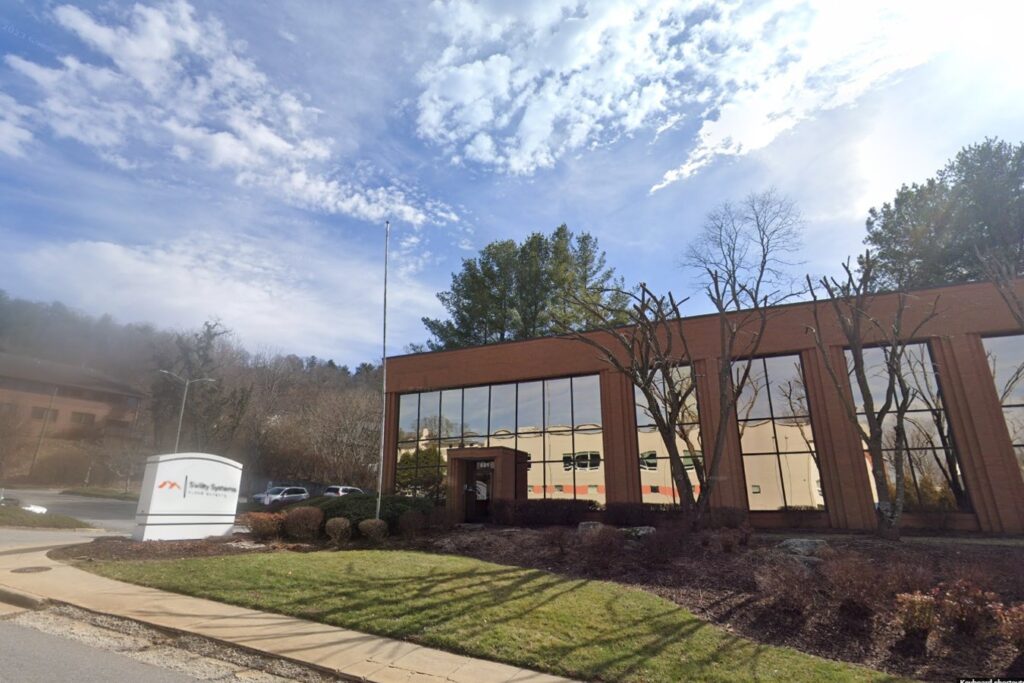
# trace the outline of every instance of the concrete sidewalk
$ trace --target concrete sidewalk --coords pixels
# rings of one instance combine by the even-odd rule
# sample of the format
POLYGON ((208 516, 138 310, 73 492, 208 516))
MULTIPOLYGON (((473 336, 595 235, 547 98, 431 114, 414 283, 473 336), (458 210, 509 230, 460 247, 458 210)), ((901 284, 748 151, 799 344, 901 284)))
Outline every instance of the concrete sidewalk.
POLYGON ((488 682, 551 683, 568 680, 511 666, 466 657, 408 643, 285 616, 267 613, 119 582, 79 570, 46 557, 46 550, 28 547, 7 549, 0 556, 0 599, 5 588, 41 598, 62 602, 92 611, 135 620, 159 627, 191 633, 267 654, 327 669, 350 679, 380 683, 484 683, 488 682), (11 570, 35 568, 26 573, 11 570))

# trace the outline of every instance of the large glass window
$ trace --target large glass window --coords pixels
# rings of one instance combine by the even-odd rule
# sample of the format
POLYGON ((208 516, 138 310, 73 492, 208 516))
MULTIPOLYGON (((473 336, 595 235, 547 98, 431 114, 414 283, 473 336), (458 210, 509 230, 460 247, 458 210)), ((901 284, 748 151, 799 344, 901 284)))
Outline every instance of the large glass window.
POLYGON ((399 434, 396 489, 403 493, 443 497, 448 449, 454 447, 506 446, 525 452, 531 460, 527 470, 527 491, 530 498, 588 499, 600 503, 605 502, 604 460, 599 377, 595 375, 562 379, 505 384, 402 395, 399 401, 399 434))
POLYGON ((1003 413, 1022 474, 1024 476, 1024 334, 984 339, 984 344, 992 371, 996 390, 1003 409, 1003 413))
MULTIPOLYGON (((749 509, 755 511, 790 509, 824 509, 825 505, 799 354, 753 359, 749 375, 737 402, 736 409, 749 509)), ((738 375, 745 369, 745 364, 737 363, 733 372, 738 375)))
MULTIPOLYGON (((634 390, 642 502, 650 504, 678 505, 680 492, 676 486, 668 451, 643 394, 636 386, 634 390)), ((674 374, 679 393, 686 397, 675 434, 676 446, 681 458, 683 468, 689 478, 695 494, 699 495, 701 478, 698 468, 704 467, 696 389, 689 366, 679 366, 674 374)))
MULTIPOLYGON (((901 397, 909 399, 905 422, 907 448, 903 463, 906 483, 904 509, 909 512, 927 512, 957 510, 970 510, 970 502, 963 478, 951 425, 944 409, 939 378, 927 345, 920 343, 907 345, 900 372, 906 380, 908 395, 897 389, 892 408, 883 422, 883 454, 887 476, 887 485, 894 495, 896 444, 896 404, 901 397)), ((877 410, 885 401, 889 374, 885 362, 885 351, 881 348, 869 348, 864 351, 870 391, 877 410)), ((852 374, 852 360, 847 362, 851 376, 850 381, 863 429, 868 430, 859 386, 852 374)), ((870 455, 865 451, 865 457, 870 471, 870 455)))

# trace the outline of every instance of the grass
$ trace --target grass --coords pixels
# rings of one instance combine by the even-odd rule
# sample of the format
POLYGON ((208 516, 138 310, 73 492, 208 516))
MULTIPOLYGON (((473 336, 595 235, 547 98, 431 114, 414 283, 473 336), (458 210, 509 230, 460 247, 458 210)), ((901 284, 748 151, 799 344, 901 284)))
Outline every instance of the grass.
POLYGON ((63 495, 72 495, 130 501, 139 501, 139 493, 127 492, 117 489, 108 489, 96 487, 76 487, 59 492, 63 495))
POLYGON ((82 567, 111 578, 410 641, 458 653, 582 679, 634 681, 869 681, 894 680, 890 676, 854 665, 826 660, 789 649, 759 644, 731 634, 650 593, 607 582, 571 579, 540 571, 497 565, 468 558, 412 552, 371 550, 304 554, 280 553, 164 561, 104 562, 82 567))
POLYGON ((90 525, 73 517, 51 513, 38 514, 26 511, 17 507, 5 506, 0 506, 0 526, 5 527, 65 528, 90 528, 90 525))

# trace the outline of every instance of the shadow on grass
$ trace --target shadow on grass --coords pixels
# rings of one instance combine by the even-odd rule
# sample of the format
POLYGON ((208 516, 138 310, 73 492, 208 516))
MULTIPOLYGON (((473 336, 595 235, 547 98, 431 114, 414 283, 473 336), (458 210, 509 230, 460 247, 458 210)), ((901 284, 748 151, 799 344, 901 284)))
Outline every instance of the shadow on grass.
MULTIPOLYGON (((761 679, 816 680, 815 672, 838 673, 818 659, 757 644, 711 626, 669 602, 639 591, 588 579, 569 579, 540 571, 491 564, 462 558, 407 552, 354 552, 308 556, 280 555, 241 556, 116 566, 108 575, 151 586, 293 616, 558 674, 600 680, 761 679), (806 667, 789 677, 779 666, 806 667)), ((276 637, 254 616, 249 642, 270 641, 276 637)), ((340 635, 331 645, 340 649, 366 645, 357 635, 340 635)), ((310 624, 314 647, 323 647, 325 632, 310 624)), ((286 655, 299 656, 307 647, 299 644, 286 655)))

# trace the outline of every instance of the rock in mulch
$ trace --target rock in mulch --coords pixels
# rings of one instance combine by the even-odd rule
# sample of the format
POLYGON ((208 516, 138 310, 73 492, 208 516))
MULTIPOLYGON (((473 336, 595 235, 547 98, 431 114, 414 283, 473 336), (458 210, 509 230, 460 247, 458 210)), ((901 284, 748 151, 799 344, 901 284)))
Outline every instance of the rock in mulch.
POLYGON ((815 557, 828 546, 826 541, 819 539, 791 538, 780 542, 777 547, 781 550, 795 556, 802 557, 815 557))
POLYGON ((652 526, 640 526, 636 527, 627 527, 621 529, 622 533, 628 537, 634 539, 639 539, 656 533, 656 528, 652 526))

